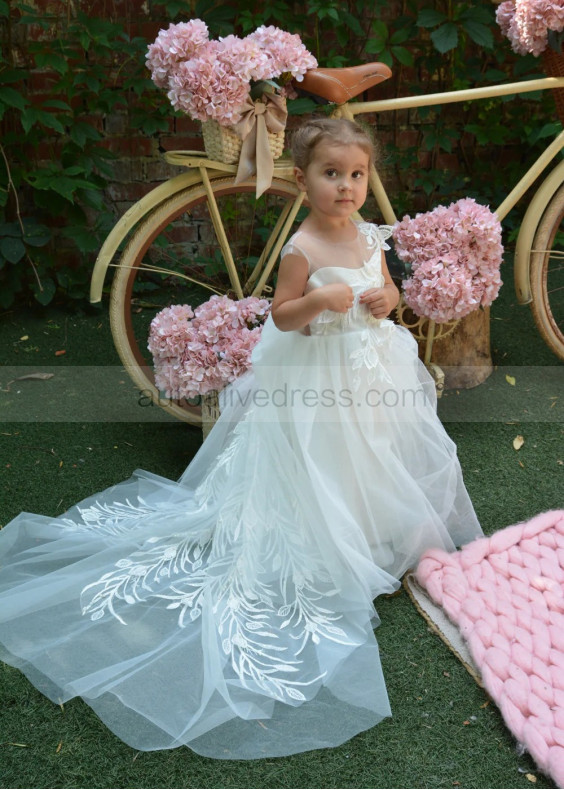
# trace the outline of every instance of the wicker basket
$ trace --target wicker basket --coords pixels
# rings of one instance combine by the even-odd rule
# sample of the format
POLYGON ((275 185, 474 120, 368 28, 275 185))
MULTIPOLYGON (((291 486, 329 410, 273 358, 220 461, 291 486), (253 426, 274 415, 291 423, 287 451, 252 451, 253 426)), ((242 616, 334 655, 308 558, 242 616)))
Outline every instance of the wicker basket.
MULTIPOLYGON (((564 55, 562 52, 558 53, 548 46, 542 55, 544 68, 547 75, 554 77, 564 77, 564 55)), ((551 91, 555 101, 557 114, 560 120, 564 125, 564 88, 560 88, 551 91)))
POLYGON ((210 159, 222 162, 228 164, 233 164, 238 162, 242 144, 241 138, 235 133, 231 127, 220 126, 218 122, 214 120, 210 120, 202 123, 202 130, 205 152, 210 159))
MULTIPOLYGON (((221 126, 216 120, 211 120, 202 123, 202 131, 205 150, 208 158, 228 164, 234 164, 238 162, 242 145, 242 140, 231 127, 221 126)), ((269 146, 273 159, 278 159, 282 153, 284 148, 285 132, 268 133, 269 146)))
POLYGON ((201 396, 201 411, 203 440, 205 440, 220 415, 218 392, 213 390, 201 396))

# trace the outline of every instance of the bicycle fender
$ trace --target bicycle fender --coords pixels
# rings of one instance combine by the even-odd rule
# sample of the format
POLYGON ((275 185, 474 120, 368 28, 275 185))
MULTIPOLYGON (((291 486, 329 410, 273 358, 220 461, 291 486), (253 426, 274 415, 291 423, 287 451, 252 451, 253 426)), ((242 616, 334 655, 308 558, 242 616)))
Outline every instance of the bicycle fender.
POLYGON ((103 287, 107 271, 115 254, 123 241, 136 225, 165 200, 179 191, 193 185, 202 179, 198 170, 180 174, 160 184, 127 210, 110 232, 100 249, 93 268, 90 287, 90 302, 95 303, 100 302, 102 298, 103 287))
POLYGON ((519 231, 515 253, 514 264, 514 279, 516 296, 519 304, 529 304, 532 300, 532 294, 530 284, 530 254, 538 226, 548 204, 558 189, 564 182, 564 161, 561 161, 547 177, 543 182, 533 197, 528 207, 519 231))

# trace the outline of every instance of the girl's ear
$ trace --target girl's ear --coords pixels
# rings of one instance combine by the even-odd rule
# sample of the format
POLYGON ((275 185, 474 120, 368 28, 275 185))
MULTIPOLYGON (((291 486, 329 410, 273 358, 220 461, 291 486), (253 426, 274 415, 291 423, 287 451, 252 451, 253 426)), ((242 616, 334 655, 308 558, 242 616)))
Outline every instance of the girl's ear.
POLYGON ((306 192, 305 174, 301 168, 294 166, 294 174, 296 182, 300 190, 306 192))

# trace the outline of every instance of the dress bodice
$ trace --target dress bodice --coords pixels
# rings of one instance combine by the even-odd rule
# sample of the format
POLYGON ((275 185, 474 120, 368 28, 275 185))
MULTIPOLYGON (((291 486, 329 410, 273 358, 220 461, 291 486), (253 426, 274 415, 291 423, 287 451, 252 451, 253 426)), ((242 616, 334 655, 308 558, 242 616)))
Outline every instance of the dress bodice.
POLYGON ((351 242, 346 242, 342 245, 334 245, 316 238, 302 231, 298 231, 289 241, 282 251, 282 256, 289 253, 302 255, 308 262, 309 274, 305 294, 317 288, 334 283, 346 283, 352 288, 354 296, 353 307, 346 313, 339 313, 329 310, 322 311, 310 322, 308 334, 317 335, 333 334, 380 326, 382 319, 373 318, 366 305, 359 303, 359 296, 370 288, 383 286, 385 281, 381 265, 381 252, 390 248, 386 241, 391 236, 392 230, 390 226, 379 226, 365 222, 354 223, 357 229, 357 237, 351 242), (346 265, 331 265, 336 259, 346 265))

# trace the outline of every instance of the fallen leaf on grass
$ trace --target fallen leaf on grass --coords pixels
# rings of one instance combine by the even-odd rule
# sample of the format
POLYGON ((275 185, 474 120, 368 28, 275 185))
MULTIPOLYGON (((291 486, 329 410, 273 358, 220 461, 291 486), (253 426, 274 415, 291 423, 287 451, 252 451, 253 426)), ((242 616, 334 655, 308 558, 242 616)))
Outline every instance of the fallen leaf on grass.
POLYGON ((66 350, 59 350, 55 352, 55 356, 60 356, 66 354, 66 350))
POLYGON ((29 335, 25 335, 20 338, 20 341, 25 341, 29 339, 29 335))
POLYGON ((537 782, 537 778, 535 775, 528 773, 527 772, 526 777, 530 782, 535 783, 537 782))
POLYGON ((524 442, 525 441, 523 436, 522 435, 518 435, 514 438, 513 443, 513 448, 517 451, 523 446, 524 442))
POLYGON ((38 373, 32 373, 21 376, 12 381, 33 380, 46 380, 50 379, 56 375, 53 373, 36 372, 38 373))
POLYGON ((7 382, 6 388, 0 391, 6 392, 10 392, 10 385, 17 381, 30 380, 48 380, 56 375, 52 373, 43 373, 39 372, 37 373, 32 373, 21 376, 7 382))
POLYGON ((61 740, 58 745, 56 749, 56 754, 58 754, 61 750, 63 742, 61 740))
POLYGON ((516 381, 515 377, 511 376, 506 374, 505 378, 508 384, 512 385, 510 386, 515 386, 516 382, 516 381))

